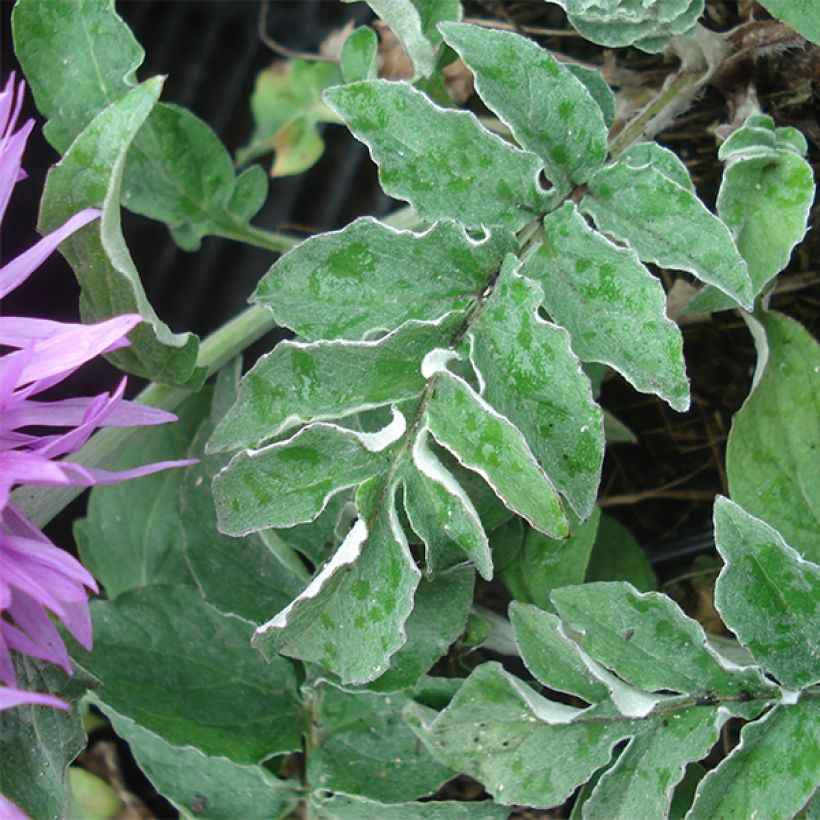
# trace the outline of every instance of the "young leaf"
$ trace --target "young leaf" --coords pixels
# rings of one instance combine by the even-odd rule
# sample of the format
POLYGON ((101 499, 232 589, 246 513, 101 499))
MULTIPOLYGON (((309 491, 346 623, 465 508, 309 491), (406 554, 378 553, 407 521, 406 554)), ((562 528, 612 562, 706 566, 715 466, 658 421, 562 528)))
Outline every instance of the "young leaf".
POLYGON ((793 817, 811 797, 820 779, 820 722, 815 701, 805 700, 789 706, 779 704, 760 720, 743 727, 739 746, 702 780, 697 790, 695 802, 687 817, 691 820, 709 820, 716 817, 739 820, 756 814, 761 817, 782 818, 793 817))
POLYGON ((340 67, 344 82, 350 83, 362 80, 375 79, 377 75, 378 49, 378 39, 374 30, 366 25, 358 28, 350 34, 343 44, 340 56, 340 67))
POLYGON ((788 544, 810 560, 820 562, 820 473, 817 468, 817 455, 820 450, 820 424, 816 409, 820 404, 820 385, 816 376, 820 369, 820 346, 797 321, 777 313, 765 313, 762 318, 769 353, 762 376, 743 406, 733 419, 727 445, 727 473, 731 497, 752 515, 760 517, 779 531, 788 544))
POLYGON ((200 383, 204 373, 196 365, 199 341, 191 334, 175 334, 159 319, 148 301, 121 232, 120 193, 125 156, 134 137, 155 105, 162 81, 150 80, 133 89, 101 112, 76 139, 60 163, 49 172, 42 200, 38 228, 44 232, 52 231, 70 215, 85 207, 99 206, 103 211, 99 224, 93 224, 63 242, 60 249, 73 268, 82 289, 81 306, 83 318, 88 321, 97 321, 127 312, 141 313, 145 321, 130 334, 131 346, 112 355, 111 359, 124 370, 162 382, 180 385, 200 383))
POLYGON ((271 309, 278 324, 291 328, 304 339, 362 339, 370 333, 392 331, 408 320, 436 320, 447 312, 463 309, 480 294, 506 254, 516 249, 515 239, 508 231, 496 230, 481 241, 474 241, 456 222, 440 222, 422 234, 396 230, 370 218, 362 218, 353 222, 344 229, 310 238, 279 259, 260 282, 251 300, 271 309))
POLYGON ((279 780, 262 766, 240 764, 219 756, 210 756, 191 746, 173 745, 133 720, 119 713, 95 695, 91 701, 106 714, 118 736, 127 742, 130 750, 141 769, 157 790, 178 809, 183 816, 191 817, 204 812, 207 817, 216 820, 232 820, 239 817, 265 816, 271 818, 285 818, 296 807, 299 797, 298 789, 288 781, 279 780))
POLYGON ((804 559, 784 541, 778 532, 727 499, 719 497, 715 503, 714 516, 716 546, 726 564, 715 585, 715 604, 723 620, 762 665, 787 687, 804 689, 820 680, 820 567, 804 559))
POLYGON ((382 694, 359 692, 353 694, 325 684, 313 689, 311 701, 314 730, 307 762, 306 778, 313 789, 340 792, 390 802, 408 801, 432 793, 453 776, 453 772, 433 758, 401 718, 401 711, 411 698, 403 693, 382 694))
POLYGON ((360 491, 357 505, 362 515, 337 551, 299 596, 272 619, 257 629, 253 643, 269 657, 275 657, 275 652, 320 664, 334 673, 346 684, 368 683, 389 669, 390 657, 407 641, 404 626, 413 608, 413 598, 420 576, 400 525, 395 504, 395 484, 382 495, 375 494, 378 487, 366 485, 360 491))
POLYGON ((686 165, 675 153, 653 141, 643 141, 632 145, 617 158, 634 168, 638 168, 649 165, 677 184, 695 194, 695 187, 686 165))
POLYGON ((583 519, 593 511, 603 457, 604 444, 602 412, 592 398, 589 381, 570 347, 570 336, 565 330, 543 320, 537 314, 545 295, 540 286, 516 273, 516 258, 508 257, 490 295, 469 331, 472 359, 480 375, 485 400, 505 416, 520 430, 538 461, 552 482, 583 519))
POLYGON ((569 331, 573 351, 583 360, 605 363, 619 372, 638 390, 659 395, 676 410, 685 411, 689 405, 689 387, 684 364, 680 329, 666 317, 664 291, 661 284, 641 263, 634 251, 616 245, 588 225, 571 202, 544 219, 544 237, 536 252, 528 257, 520 272, 542 285, 544 295, 543 304, 550 316, 569 331))
POLYGON ((582 649, 612 670, 623 680, 646 691, 670 690, 694 695, 727 694, 766 689, 767 685, 755 667, 728 669, 707 642, 705 633, 697 622, 686 617, 668 596, 653 592, 640 594, 627 583, 586 583, 553 591, 552 600, 565 625, 578 633, 576 641, 582 649))
POLYGON ((453 453, 461 464, 485 478, 505 504, 540 530, 557 538, 565 537, 569 532, 568 522, 555 489, 535 459, 521 432, 507 419, 499 414, 461 379, 442 369, 436 373, 435 393, 427 406, 426 425, 439 443, 453 453))
POLYGON ((464 319, 463 313, 446 314, 435 322, 410 321, 378 340, 357 342, 339 341, 323 341, 308 343, 286 341, 279 343, 271 353, 260 358, 242 380, 237 401, 217 428, 208 445, 210 451, 231 450, 239 447, 258 446, 296 426, 312 422, 337 418, 419 396, 427 380, 421 375, 420 362, 430 350, 447 344, 464 319))
MULTIPOLYGON (((390 451, 379 447, 383 443, 376 438, 367 438, 378 434, 363 434, 331 424, 317 423, 304 428, 291 438, 257 450, 246 450, 238 453, 214 479, 213 492, 221 533, 238 536, 269 528, 282 528, 313 520, 321 513, 330 498, 341 490, 358 485, 388 469, 390 451)), ((395 419, 403 421, 404 417, 397 412, 395 419)))
POLYGON ((237 164, 241 166, 259 157, 275 151, 275 161, 271 171, 271 177, 300 173, 310 168, 323 152, 324 144, 316 126, 320 122, 339 122, 336 117, 321 100, 321 93, 327 88, 342 82, 342 77, 338 66, 330 62, 294 59, 275 63, 258 74, 250 102, 255 127, 248 144, 237 152, 237 164))
MULTIPOLYGON (((192 584, 191 574, 181 547, 184 529, 180 514, 180 492, 187 470, 173 469, 118 484, 95 487, 90 496, 86 518, 75 521, 74 530, 83 562, 105 588, 108 597, 112 599, 131 589, 157 583, 192 584)), ((178 421, 153 429, 150 436, 125 449, 114 465, 114 469, 126 469, 151 461, 186 458, 196 431, 207 417, 211 402, 211 389, 207 388, 187 399, 178 409, 178 421)))
POLYGON ((548 211, 554 197, 539 186, 537 179, 541 164, 536 156, 515 148, 498 136, 484 129, 470 112, 441 109, 407 83, 372 80, 336 87, 325 92, 325 100, 342 118, 355 136, 367 144, 374 160, 380 167, 380 181, 385 192, 410 202, 422 219, 453 218, 469 228, 500 226, 515 231, 548 211))
POLYGON ((599 229, 630 245, 642 260, 689 272, 703 281, 714 285, 746 308, 751 308, 753 297, 752 285, 746 264, 740 256, 727 227, 707 209, 695 195, 652 166, 634 167, 626 161, 618 161, 597 171, 590 180, 588 193, 581 202, 581 209, 591 215, 599 229))
POLYGON ((83 748, 86 741, 81 716, 76 704, 82 694, 83 686, 77 679, 68 677, 61 669, 18 653, 14 659, 18 687, 23 690, 50 693, 72 703, 72 709, 68 713, 46 706, 24 705, 5 710, 0 717, 0 794, 15 804, 31 818, 58 818, 66 816, 71 809, 71 797, 67 768, 83 748))
POLYGON ((584 65, 573 63, 566 63, 562 65, 583 84, 600 109, 607 129, 611 127, 615 119, 616 113, 616 106, 615 95, 599 71, 584 65))
POLYGON ((516 34, 459 23, 445 23, 440 26, 444 39, 462 58, 475 75, 476 88, 480 96, 511 130, 518 143, 544 160, 546 175, 558 190, 565 192, 587 180, 591 174, 605 162, 607 151, 607 131, 601 110, 582 82, 548 53, 529 40, 516 34))
POLYGON ((71 658, 94 677, 105 703, 172 745, 190 746, 207 755, 222 756, 236 763, 257 764, 268 757, 301 748, 302 714, 296 699, 296 677, 291 663, 278 657, 265 661, 250 647, 251 627, 238 619, 216 612, 190 587, 156 585, 124 592, 116 601, 95 601, 91 604, 95 641, 94 652, 87 653, 75 645, 71 658))

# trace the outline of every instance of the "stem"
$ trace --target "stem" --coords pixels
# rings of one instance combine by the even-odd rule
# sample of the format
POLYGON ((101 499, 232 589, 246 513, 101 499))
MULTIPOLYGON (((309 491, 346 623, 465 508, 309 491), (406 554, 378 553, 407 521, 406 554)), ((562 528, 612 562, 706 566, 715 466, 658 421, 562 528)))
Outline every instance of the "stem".
POLYGON ((247 224, 245 225, 237 225, 232 228, 221 228, 219 235, 225 238, 231 239, 255 246, 263 249, 283 253, 298 245, 304 238, 266 230, 247 224))
MULTIPOLYGON (((254 341, 276 326, 271 315, 265 308, 252 305, 206 338, 200 347, 197 365, 205 368, 207 376, 212 375, 254 341)), ((11 502, 38 527, 45 526, 72 501, 84 491, 84 487, 25 486, 14 489, 11 502)), ((91 467, 109 468, 123 450, 141 437, 150 434, 152 427, 110 428, 99 430, 82 449, 65 460, 91 467)), ((172 412, 193 391, 183 388, 151 383, 136 397, 136 402, 172 412)))

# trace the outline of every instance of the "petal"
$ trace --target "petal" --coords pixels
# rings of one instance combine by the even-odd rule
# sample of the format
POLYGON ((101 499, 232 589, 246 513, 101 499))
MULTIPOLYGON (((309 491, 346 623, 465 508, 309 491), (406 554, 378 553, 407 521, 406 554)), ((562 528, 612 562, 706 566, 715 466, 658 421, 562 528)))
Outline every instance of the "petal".
MULTIPOLYGON (((96 208, 87 208, 74 215, 60 227, 40 240, 32 247, 8 263, 0 269, 0 298, 2 298, 28 278, 31 274, 56 248, 64 239, 99 216, 101 212, 96 208)), ((5 210, 3 192, 4 176, 0 170, 0 220, 5 210)), ((0 159, 0 167, 5 166, 6 159, 4 155, 0 159)), ((30 131, 33 121, 23 126, 30 131)), ((14 176, 18 174, 19 162, 14 169, 14 176)), ((7 193, 10 195, 11 187, 7 193)))
POLYGON ((92 630, 92 623, 87 598, 82 600, 70 602, 64 605, 66 613, 62 620, 66 628, 71 634, 87 651, 91 651, 93 647, 92 630))
MULTIPOLYGON (((51 402, 44 402, 33 400, 25 400, 14 403, 12 407, 3 411, 2 423, 5 428, 11 430, 31 425, 44 426, 69 426, 81 423, 90 404, 98 398, 80 397, 51 402)), ((128 400, 122 400, 109 416, 101 422, 101 426, 144 426, 162 424, 177 421, 177 416, 169 412, 128 400)))
MULTIPOLYGON (((5 639, 6 643, 9 648, 32 657, 46 661, 50 660, 48 653, 44 652, 41 648, 24 633, 8 622, 0 619, 0 632, 5 639)), ((10 682, 6 681, 10 685, 15 685, 14 681, 10 682)))
MULTIPOLYGON (((71 708, 69 704, 56 696, 14 689, 7 687, 0 687, 0 711, 22 705, 37 705, 53 707, 68 712, 71 708)), ((28 820, 27 816, 12 803, 0 794, 0 817, 4 820, 28 820)))
POLYGON ((14 187, 18 180, 22 159, 28 137, 34 125, 34 120, 28 120, 18 132, 0 142, 0 222, 3 217, 14 187))
MULTIPOLYGON (((6 642, 3 629, 0 629, 0 680, 9 686, 16 686, 16 674, 10 652, 6 642)), ((5 626, 5 621, 0 620, 0 626, 5 626)))
POLYGON ((67 552, 50 543, 45 543, 9 533, 0 533, 0 565, 2 565, 2 555, 7 554, 23 562, 29 562, 50 568, 61 573, 75 582, 89 587, 96 592, 98 588, 94 578, 79 561, 67 552))
POLYGON ((44 654, 45 659, 62 667, 67 674, 72 674, 72 669, 66 648, 56 627, 40 604, 19 590, 15 590, 13 601, 7 612, 11 615, 18 627, 27 634, 29 638, 35 642, 44 654))
POLYGON ((180 467, 186 467, 198 463, 198 459, 180 460, 158 462, 127 470, 119 471, 111 471, 98 468, 85 467, 69 462, 60 462, 68 471, 77 471, 77 480, 75 485, 91 485, 108 484, 138 478, 164 470, 180 467))

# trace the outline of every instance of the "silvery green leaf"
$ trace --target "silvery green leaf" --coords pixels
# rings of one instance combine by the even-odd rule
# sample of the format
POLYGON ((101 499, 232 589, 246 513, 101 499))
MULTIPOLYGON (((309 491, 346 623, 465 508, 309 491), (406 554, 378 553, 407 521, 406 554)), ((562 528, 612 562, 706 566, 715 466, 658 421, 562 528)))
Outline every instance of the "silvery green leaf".
POLYGON ((541 531, 560 538, 568 535, 568 523, 556 490, 537 462, 521 432, 506 418, 498 413, 465 382, 443 368, 432 372, 436 375, 435 391, 426 408, 426 425, 439 443, 453 453, 461 464, 483 476, 505 504, 541 531))
POLYGON ((539 247, 523 264, 522 273, 540 284, 544 294, 543 304, 550 316, 569 331, 573 351, 583 360, 605 363, 617 370, 638 390, 659 395, 676 410, 683 411, 689 407, 689 387, 684 364, 680 329, 666 316, 666 297, 661 283, 641 263, 634 251, 618 246, 590 227, 572 203, 567 203, 544 219, 544 237, 539 247))
POLYGON ((531 41, 516 34, 461 23, 447 23, 440 26, 445 41, 458 52, 475 76, 476 89, 483 100, 510 128, 518 143, 544 160, 546 175, 560 191, 566 191, 587 181, 591 173, 603 164, 607 153, 607 130, 601 110, 582 82, 544 50, 531 41))
POLYGON ((653 141, 644 141, 633 144, 617 158, 636 168, 648 165, 653 167, 661 173, 682 187, 695 194, 695 188, 686 165, 675 153, 653 141))
POLYGON ((560 628, 561 622, 557 616, 531 605, 513 601, 509 609, 509 615, 521 657, 527 668, 538 681, 550 689, 575 695, 593 704, 606 700, 610 692, 605 685, 591 673, 584 660, 584 655, 577 645, 563 635, 560 628))
POLYGON ((796 689, 808 687, 820 680, 820 566, 804 559, 786 543, 778 532, 728 499, 718 497, 714 509, 716 545, 725 563, 715 585, 715 604, 724 622, 763 667, 769 671, 785 686, 796 689))
POLYGON ((516 241, 508 231, 496 230, 481 241, 474 241, 456 222, 440 222, 422 234, 393 229, 371 218, 361 218, 341 230, 312 237, 279 259, 260 281, 252 300, 271 309, 278 324, 290 328, 306 340, 343 338, 360 340, 370 333, 391 331, 408 320, 436 320, 447 312, 465 308, 484 288, 506 253, 516 250, 516 241))
POLYGON ((270 657, 275 657, 277 652, 321 665, 339 677, 344 684, 361 684, 374 680, 389 668, 390 658, 406 641, 404 626, 413 608, 413 598, 420 576, 399 521, 395 503, 395 484, 381 494, 378 487, 371 484, 360 489, 357 505, 362 516, 358 519, 337 551, 315 576, 301 594, 269 621, 258 628, 254 636, 254 645, 270 657))
MULTIPOLYGON (((389 453, 377 434, 364 434, 342 428, 332 424, 317 423, 304 428, 291 438, 257 450, 247 450, 239 452, 214 479, 213 488, 220 531, 230 535, 241 535, 269 528, 280 528, 311 521, 319 515, 331 497, 343 489, 356 486, 388 469, 389 453)), ((399 435, 403 432, 404 417, 397 412, 395 418, 402 426, 399 435)))
POLYGON ((538 311, 545 297, 540 285, 516 272, 518 260, 511 256, 506 260, 494 287, 469 331, 471 346, 470 356, 479 374, 483 398, 518 428, 549 479, 583 519, 591 515, 597 493, 604 448, 602 411, 593 400, 589 380, 570 347, 570 334, 565 330, 540 318, 538 311))
POLYGON ((757 692, 773 689, 762 677, 755 667, 730 669, 710 647, 702 628, 697 622, 686 617, 671 599, 659 593, 639 593, 627 583, 607 582, 567 587, 552 592, 552 600, 565 625, 578 634, 576 641, 581 648, 628 683, 648 692, 668 690, 697 695, 736 694, 742 691, 757 692))
POLYGON ((751 514, 763 519, 781 533, 788 544, 810 560, 820 562, 820 472, 817 468, 817 455, 820 450, 820 423, 816 409, 820 404, 820 348, 809 332, 795 320, 777 313, 765 313, 762 317, 766 343, 759 342, 759 358, 765 361, 759 381, 733 420, 727 444, 726 467, 731 497, 751 514))
POLYGON ((728 228, 708 210, 695 195, 652 166, 635 167, 624 161, 618 161, 597 171, 590 180, 588 193, 581 202, 581 209, 591 215, 599 229, 632 247, 643 261, 688 272, 705 282, 714 285, 746 308, 751 308, 753 297, 752 285, 746 264, 740 256, 728 228))
POLYGON ((360 80, 373 79, 377 76, 378 39, 374 30, 366 25, 358 28, 349 35, 343 44, 340 56, 340 68, 345 82, 355 82, 360 80))
POLYGON ((295 427, 317 421, 339 418, 421 395, 426 382, 421 373, 420 362, 430 350, 447 344, 464 319, 463 314, 448 314, 435 322, 410 321, 379 340, 354 342, 339 340, 308 343, 293 341, 281 341, 271 353, 261 357, 241 381, 237 400, 214 432, 208 446, 211 452, 259 445, 295 427))
POLYGON ((310 807, 317 820, 383 820, 388 816, 393 820, 505 820, 509 814, 509 810, 490 801, 435 801, 395 803, 388 804, 348 795, 336 794, 328 798, 319 799, 315 795, 310 807))
POLYGON ((431 220, 445 218, 456 219, 468 228, 502 227, 515 231, 549 210, 554 197, 539 186, 538 179, 541 163, 535 155, 515 148, 500 137, 484 129, 470 112, 440 109, 422 93, 406 83, 372 80, 336 87, 325 92, 325 100, 341 116, 355 136, 367 144, 374 160, 380 167, 380 181, 385 192, 411 203, 421 218, 431 220))
POLYGON ((578 79, 582 82, 601 110, 605 125, 607 129, 611 127, 616 115, 616 103, 614 94, 600 72, 587 66, 575 63, 564 63, 564 67, 578 79))
POLYGON ((694 805, 687 816, 688 820, 710 820, 719 816, 730 820, 740 820, 756 815, 768 818, 789 818, 794 816, 811 797, 820 781, 820 723, 816 701, 805 699, 793 705, 778 705, 761 719, 742 728, 740 742, 724 760, 704 777, 697 790, 694 805))

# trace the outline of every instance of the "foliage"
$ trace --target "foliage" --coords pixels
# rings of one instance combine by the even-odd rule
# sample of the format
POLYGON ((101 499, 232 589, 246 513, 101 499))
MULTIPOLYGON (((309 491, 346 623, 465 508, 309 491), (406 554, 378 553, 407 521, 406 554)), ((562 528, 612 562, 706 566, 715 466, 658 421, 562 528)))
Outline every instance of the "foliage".
MULTIPOLYGON (((193 250, 208 233, 261 243, 248 221, 263 203, 267 183, 258 167, 236 175, 227 150, 193 114, 158 100, 161 81, 134 79, 143 52, 107 0, 18 0, 14 18, 15 45, 62 161, 51 171, 40 218, 45 229, 86 204, 103 207, 102 226, 63 247, 82 287, 85 317, 137 309, 149 320, 117 363, 146 377, 186 387, 177 425, 122 450, 119 467, 147 457, 198 458, 190 470, 93 490, 87 517, 74 525, 81 556, 107 593, 92 605, 96 648, 71 650, 82 684, 157 789, 185 815, 283 817, 300 810, 317 817, 506 817, 510 806, 559 807, 576 794, 572 817, 792 817, 809 801, 818 781, 818 522, 816 344, 795 320, 767 310, 766 292, 804 234, 815 187, 801 134, 752 115, 719 149, 725 167, 715 214, 702 202, 682 160, 651 141, 608 156, 614 97, 598 73, 566 65, 521 35, 464 24, 458 2, 368 2, 404 43, 415 67, 414 83, 376 78, 376 37, 369 27, 351 33, 336 64, 291 62, 262 75, 253 102, 257 129, 240 161, 276 150, 277 173, 301 171, 317 156, 317 121, 342 123, 369 148, 385 192, 410 204, 418 220, 408 230, 368 217, 306 240, 276 260, 251 297, 294 335, 243 370, 235 359, 208 385, 196 338, 170 332, 149 305, 121 233, 120 204, 167 223, 180 246, 193 250), (759 350, 755 386, 731 427, 727 458, 729 493, 714 506, 715 539, 722 561, 714 602, 733 639, 716 640, 661 592, 641 546, 597 503, 606 439, 598 393, 605 368, 680 412, 691 404, 680 328, 669 317, 657 267, 686 273, 705 284, 692 309, 742 308, 759 350), (434 93, 442 68, 456 54, 470 70, 498 133, 434 93), (461 773, 479 780, 492 801, 420 801, 461 773), (497 576, 510 594, 509 619, 473 607, 477 586, 497 576), (730 720, 745 721, 738 745, 715 766, 699 767, 730 720), (67 84, 48 67, 56 54, 65 55, 67 84), (292 752, 305 756, 296 775, 292 752)), ((588 40, 655 51, 696 24, 699 0, 565 0, 570 21, 588 40)), ((35 816, 58 816, 67 804, 64 770, 82 744, 74 725, 45 726, 28 756, 59 761, 47 781, 30 788, 0 762, 2 789, 35 816)), ((0 733, 17 746, 30 712, 21 709, 0 733)))

